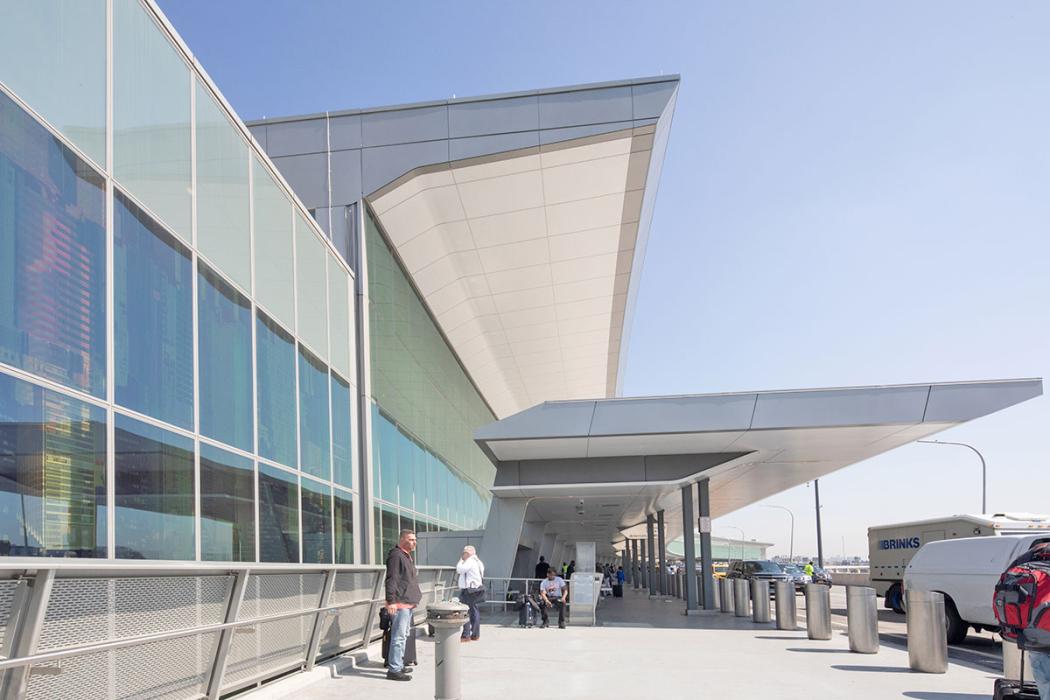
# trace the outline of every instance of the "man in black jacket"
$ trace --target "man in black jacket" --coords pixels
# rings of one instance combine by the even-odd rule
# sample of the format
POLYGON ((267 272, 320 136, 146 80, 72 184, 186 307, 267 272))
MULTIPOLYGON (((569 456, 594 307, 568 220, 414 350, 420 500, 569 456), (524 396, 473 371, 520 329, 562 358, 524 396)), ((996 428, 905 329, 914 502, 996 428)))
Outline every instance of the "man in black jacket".
POLYGON ((386 561, 385 592, 386 608, 391 617, 391 634, 387 678, 391 680, 404 681, 411 680, 410 669, 404 667, 403 661, 406 642, 411 628, 413 609, 420 603, 422 596, 418 581, 417 571, 411 555, 416 546, 416 534, 411 530, 405 529, 400 532, 398 545, 389 552, 386 561))

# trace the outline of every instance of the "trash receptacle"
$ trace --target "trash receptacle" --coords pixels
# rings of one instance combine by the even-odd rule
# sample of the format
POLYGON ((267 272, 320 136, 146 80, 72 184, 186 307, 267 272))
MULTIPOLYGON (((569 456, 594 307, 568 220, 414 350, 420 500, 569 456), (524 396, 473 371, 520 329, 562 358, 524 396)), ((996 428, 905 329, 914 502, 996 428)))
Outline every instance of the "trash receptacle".
POLYGON ((878 619, 876 593, 874 588, 863 586, 847 586, 847 611, 848 633, 850 650, 857 653, 873 654, 878 652, 879 646, 878 619))
POLYGON ((427 622, 434 627, 436 635, 435 642, 435 700, 461 700, 461 669, 459 637, 467 615, 467 606, 457 602, 440 602, 427 605, 427 622))
POLYGON ((832 634, 830 608, 830 592, 829 587, 823 584, 815 584, 811 583, 805 585, 806 617, 808 638, 814 640, 831 640, 832 634))
POLYGON ((943 594, 909 589, 906 593, 906 610, 909 665, 912 670, 928 673, 946 673, 948 664, 946 622, 943 594))

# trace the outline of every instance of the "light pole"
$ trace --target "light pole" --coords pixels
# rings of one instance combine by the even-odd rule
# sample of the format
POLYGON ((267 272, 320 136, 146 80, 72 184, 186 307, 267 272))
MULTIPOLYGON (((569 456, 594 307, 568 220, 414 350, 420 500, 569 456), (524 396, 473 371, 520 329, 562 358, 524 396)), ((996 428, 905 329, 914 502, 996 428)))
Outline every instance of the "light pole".
POLYGON ((935 440, 918 440, 919 443, 959 446, 965 447, 973 451, 980 458, 982 473, 982 507, 981 514, 985 514, 988 512, 987 507, 987 476, 986 463, 982 454, 973 446, 966 443, 935 440))
POLYGON ((774 508, 788 512, 791 524, 789 558, 789 562, 793 562, 793 551, 794 529, 794 514, 789 508, 782 506, 769 504, 765 504, 760 507, 774 508))
MULTIPOLYGON (((744 558, 743 555, 744 551, 743 550, 745 536, 744 532, 741 528, 734 526, 729 526, 726 525, 722 526, 739 531, 741 536, 740 545, 740 559, 742 562, 744 558)), ((731 553, 731 546, 730 548, 730 555, 731 553)))

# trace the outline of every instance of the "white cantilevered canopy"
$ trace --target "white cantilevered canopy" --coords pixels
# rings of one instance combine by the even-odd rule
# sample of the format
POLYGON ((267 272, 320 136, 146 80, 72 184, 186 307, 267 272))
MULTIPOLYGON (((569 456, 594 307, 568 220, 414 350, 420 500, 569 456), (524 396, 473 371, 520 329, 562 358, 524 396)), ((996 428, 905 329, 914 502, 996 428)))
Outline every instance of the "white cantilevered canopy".
POLYGON ((703 478, 710 479, 711 517, 724 515, 774 494, 948 428, 1041 395, 1041 379, 955 383, 554 402, 541 404, 477 430, 476 441, 498 466, 493 492, 497 497, 530 499, 525 521, 543 521, 547 529, 570 539, 592 539, 608 544, 627 536, 642 536, 646 514, 665 509, 671 538, 682 533, 680 487, 703 478))

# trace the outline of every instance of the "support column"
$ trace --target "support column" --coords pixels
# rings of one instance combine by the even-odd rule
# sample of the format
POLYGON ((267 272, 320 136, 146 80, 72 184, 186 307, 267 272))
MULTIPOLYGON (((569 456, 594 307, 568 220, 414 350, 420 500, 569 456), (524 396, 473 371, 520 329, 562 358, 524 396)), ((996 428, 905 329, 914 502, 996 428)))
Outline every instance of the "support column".
POLYGON ((693 521, 695 511, 693 500, 693 485, 689 484, 681 489, 682 499, 683 527, 683 540, 685 563, 684 590, 683 592, 686 603, 686 615, 697 610, 697 605, 695 565, 695 545, 693 521))
POLYGON ((631 545, 631 566, 633 582, 633 588, 636 590, 640 589, 641 579, 639 572, 639 550, 637 540, 627 540, 631 545))
POLYGON ((639 568, 639 576, 641 580, 641 585, 642 589, 649 590, 649 583, 648 570, 649 570, 647 553, 646 540, 641 538, 638 542, 640 547, 639 568))
POLYGON ((710 507, 709 479, 704 479, 697 483, 698 491, 699 525, 701 550, 701 580, 703 598, 702 607, 706 610, 714 610, 714 585, 712 553, 710 507))
POLYGON ((657 561, 659 568, 659 574, 658 578, 659 586, 659 593, 662 595, 669 595, 671 590, 669 576, 667 572, 665 530, 664 511, 662 510, 657 513, 658 552, 657 561))
POLYGON ((631 560, 630 539, 625 539, 624 544, 624 548, 622 552, 621 559, 623 569, 625 578, 624 585, 629 585, 633 583, 631 567, 631 560))
POLYGON ((543 556, 548 564, 552 564, 552 559, 558 534, 554 533, 545 533, 542 535, 539 556, 543 556))
POLYGON ((512 576, 529 500, 528 498, 508 498, 494 497, 492 501, 481 542, 479 554, 485 563, 486 573, 493 578, 508 578, 512 576))
POLYGON ((654 597, 657 593, 656 563, 655 540, 655 518, 653 514, 649 514, 646 521, 647 529, 647 548, 648 554, 646 574, 650 597, 654 597))

